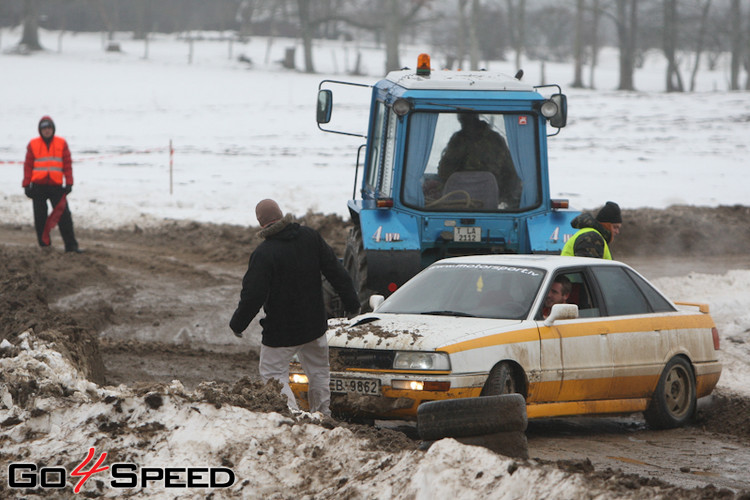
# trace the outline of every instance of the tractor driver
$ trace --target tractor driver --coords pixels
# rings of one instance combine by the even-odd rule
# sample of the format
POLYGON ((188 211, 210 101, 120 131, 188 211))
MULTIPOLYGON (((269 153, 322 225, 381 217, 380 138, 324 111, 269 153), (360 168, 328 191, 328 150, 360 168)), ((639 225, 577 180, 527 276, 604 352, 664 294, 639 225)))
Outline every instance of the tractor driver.
POLYGON ((443 152, 438 165, 438 175, 444 184, 452 174, 459 171, 489 171, 495 176, 499 190, 499 200, 508 208, 518 208, 520 203, 522 183, 516 171, 507 145, 503 137, 491 128, 488 123, 480 119, 477 113, 458 113, 458 119, 461 125, 461 129, 453 134, 443 152))

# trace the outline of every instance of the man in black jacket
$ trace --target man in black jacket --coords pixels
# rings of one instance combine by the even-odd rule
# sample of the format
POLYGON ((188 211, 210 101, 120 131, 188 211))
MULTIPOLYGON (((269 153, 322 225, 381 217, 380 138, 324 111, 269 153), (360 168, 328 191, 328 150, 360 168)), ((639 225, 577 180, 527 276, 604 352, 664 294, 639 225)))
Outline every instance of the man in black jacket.
POLYGON ((330 375, 326 334, 327 318, 323 300, 321 272, 340 296, 348 314, 355 314, 359 308, 359 302, 351 279, 331 248, 317 231, 294 222, 290 213, 284 217, 276 201, 265 199, 256 205, 256 215, 261 228, 259 234, 264 240, 251 255, 245 276, 238 306, 230 322, 231 329, 239 337, 263 306, 266 316, 259 321, 263 329, 259 369, 262 380, 277 379, 283 385, 282 394, 287 395, 290 408, 298 408, 289 384, 289 363, 296 353, 309 380, 308 397, 311 411, 330 415, 330 375))

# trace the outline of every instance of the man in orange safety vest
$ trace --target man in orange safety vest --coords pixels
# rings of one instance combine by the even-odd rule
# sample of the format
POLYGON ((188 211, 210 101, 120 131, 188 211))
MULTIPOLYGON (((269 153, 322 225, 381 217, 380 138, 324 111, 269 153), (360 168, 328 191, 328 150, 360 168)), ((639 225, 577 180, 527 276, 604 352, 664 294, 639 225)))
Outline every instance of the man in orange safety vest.
POLYGON ((71 155, 66 140, 55 135, 55 124, 49 116, 43 116, 39 123, 38 129, 40 135, 29 142, 24 166, 24 175, 22 185, 24 187, 26 196, 33 200, 34 219, 39 245, 44 248, 50 246, 49 233, 52 225, 48 223, 48 210, 47 201, 51 203, 53 210, 50 219, 59 218, 60 232, 64 242, 66 252, 80 252, 74 233, 71 213, 67 205, 66 196, 72 191, 73 181, 71 155))

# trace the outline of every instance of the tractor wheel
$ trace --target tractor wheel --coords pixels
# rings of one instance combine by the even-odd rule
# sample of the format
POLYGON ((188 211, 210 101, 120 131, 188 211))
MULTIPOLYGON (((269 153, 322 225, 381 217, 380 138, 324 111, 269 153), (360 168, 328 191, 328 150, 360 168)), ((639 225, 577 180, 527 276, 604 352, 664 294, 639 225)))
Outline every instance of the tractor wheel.
POLYGON ((323 276, 321 274, 322 282, 322 287, 324 303, 326 309, 327 317, 332 318, 343 317, 345 313, 342 300, 341 299, 331 283, 323 276))
POLYGON ((421 440, 437 440, 446 437, 452 437, 456 438, 508 432, 524 432, 527 426, 526 406, 524 397, 518 393, 493 396, 470 398, 451 399, 427 402, 420 405, 418 409, 418 422, 417 427, 421 440))
POLYGON ((696 385, 692 368, 688 360, 682 357, 674 357, 667 364, 662 373, 648 408, 644 412, 644 417, 649 426, 656 429, 666 429, 680 426, 687 422, 694 414, 696 407, 696 385))
POLYGON ((374 292, 365 286, 368 276, 368 271, 366 257, 360 228, 355 226, 350 231, 346 245, 343 264, 351 278, 358 296, 361 307, 361 312, 365 312, 370 311, 369 302, 369 298, 374 292))

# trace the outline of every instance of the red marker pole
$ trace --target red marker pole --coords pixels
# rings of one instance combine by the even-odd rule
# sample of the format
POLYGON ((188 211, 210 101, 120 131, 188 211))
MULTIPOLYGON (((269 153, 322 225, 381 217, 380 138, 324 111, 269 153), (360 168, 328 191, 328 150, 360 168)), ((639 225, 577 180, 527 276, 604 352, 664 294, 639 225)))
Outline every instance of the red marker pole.
POLYGON ((169 175, 170 195, 174 194, 173 193, 173 157, 174 151, 172 145, 172 141, 170 138, 169 145, 169 175))

